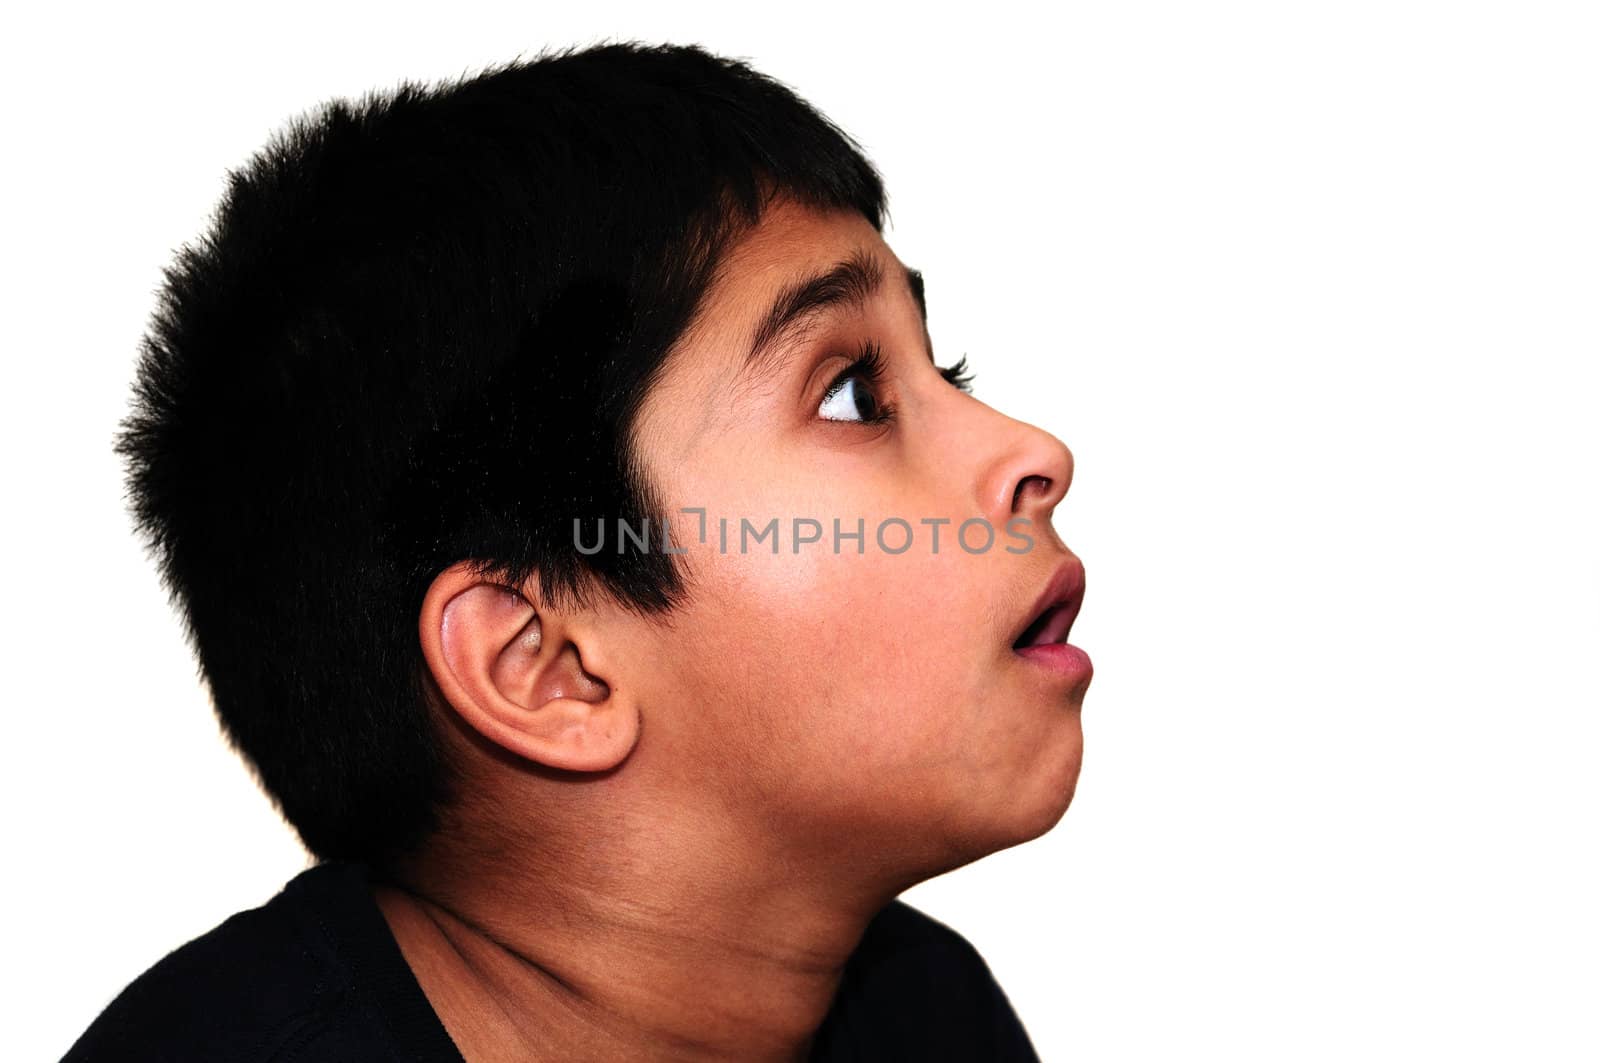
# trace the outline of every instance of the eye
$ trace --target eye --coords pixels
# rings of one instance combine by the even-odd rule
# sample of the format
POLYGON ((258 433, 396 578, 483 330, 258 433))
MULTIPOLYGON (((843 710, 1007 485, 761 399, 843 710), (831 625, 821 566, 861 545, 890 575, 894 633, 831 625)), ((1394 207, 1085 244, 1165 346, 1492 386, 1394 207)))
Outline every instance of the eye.
POLYGON ((826 420, 871 424, 882 424, 893 420, 894 408, 880 399, 878 393, 883 383, 884 367, 881 351, 875 343, 868 341, 853 362, 837 375, 827 389, 818 410, 819 416, 826 420))
POLYGON ((819 409, 819 413, 824 419, 840 421, 859 421, 863 423, 878 423, 882 418, 882 407, 878 400, 864 380, 858 375, 851 375, 847 372, 831 385, 819 409))

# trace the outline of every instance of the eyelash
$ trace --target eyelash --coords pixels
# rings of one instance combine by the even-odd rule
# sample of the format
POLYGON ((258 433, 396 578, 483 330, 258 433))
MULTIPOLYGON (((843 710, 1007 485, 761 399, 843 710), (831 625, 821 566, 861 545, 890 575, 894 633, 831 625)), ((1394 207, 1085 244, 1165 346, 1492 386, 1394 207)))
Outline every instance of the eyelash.
MULTIPOLYGON (((855 378, 867 383, 875 393, 881 389, 886 375, 887 367, 879 344, 873 340, 865 340, 853 361, 840 372, 827 387, 821 401, 825 403, 841 389, 846 381, 855 378)), ((968 394, 972 392, 973 373, 968 369, 967 359, 964 354, 954 365, 938 369, 941 375, 951 385, 968 394)), ((878 414, 855 423, 877 425, 892 422, 897 412, 896 407, 880 400, 878 414)))
POLYGON ((960 390, 969 394, 973 391, 971 385, 974 375, 967 367, 967 357, 963 354, 952 366, 939 369, 945 380, 960 390))

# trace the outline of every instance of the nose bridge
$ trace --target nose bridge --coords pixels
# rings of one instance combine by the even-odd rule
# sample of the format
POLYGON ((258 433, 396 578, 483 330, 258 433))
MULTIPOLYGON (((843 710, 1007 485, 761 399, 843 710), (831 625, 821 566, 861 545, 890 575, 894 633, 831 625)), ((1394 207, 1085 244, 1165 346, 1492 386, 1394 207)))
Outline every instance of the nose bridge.
POLYGON ((996 429, 998 441, 988 462, 984 465, 977 488, 980 511, 997 528, 1004 528, 1009 520, 1023 517, 1042 532, 1048 530, 1053 511, 1069 490, 1074 471, 1074 459, 1068 447, 1054 435, 1034 425, 997 413, 1001 421, 996 429))

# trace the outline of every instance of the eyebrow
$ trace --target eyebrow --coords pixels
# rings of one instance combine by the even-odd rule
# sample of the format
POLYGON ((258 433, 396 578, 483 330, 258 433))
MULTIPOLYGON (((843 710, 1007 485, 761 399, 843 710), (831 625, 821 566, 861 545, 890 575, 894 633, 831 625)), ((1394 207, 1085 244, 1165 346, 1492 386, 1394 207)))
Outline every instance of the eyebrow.
MULTIPOLYGON (((740 371, 741 376, 763 375, 776 369, 775 356, 793 335, 820 315, 863 306, 881 289, 884 272, 882 264, 866 250, 858 248, 848 257, 829 268, 785 285, 760 319, 740 371)), ((923 276, 920 271, 905 266, 905 279, 918 307, 926 341, 927 335, 927 309, 923 276)), ((930 342, 927 350, 932 361, 930 342)))

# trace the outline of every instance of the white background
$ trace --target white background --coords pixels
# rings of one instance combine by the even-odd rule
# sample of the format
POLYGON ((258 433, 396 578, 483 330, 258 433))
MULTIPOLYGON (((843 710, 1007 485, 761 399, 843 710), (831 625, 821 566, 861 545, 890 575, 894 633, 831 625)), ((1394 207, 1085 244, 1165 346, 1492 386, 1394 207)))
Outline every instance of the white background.
POLYGON ((123 512, 111 440, 164 263, 203 229, 225 177, 289 117, 332 96, 457 75, 545 47, 613 37, 705 44, 789 83, 860 141, 889 184, 895 251, 925 272, 940 358, 969 353, 980 399, 1060 435, 1079 463, 1056 526, 1087 564, 1090 591, 1076 634, 1098 666, 1085 711, 1086 758, 1076 802, 1052 834, 916 888, 905 899, 961 930, 985 955, 1047 1060, 1592 1060, 1600 1056, 1596 844, 1600 584, 1596 362, 1600 341, 1600 42, 1591 5, 1527 2, 1154 3, 1123 0, 1034 9, 986 3, 950 13, 814 3, 778 6, 369 4, 29 6, 4 31, 4 520, 6 1057, 56 1058, 120 987, 174 946, 272 895, 306 859, 219 735, 174 618, 123 512))

